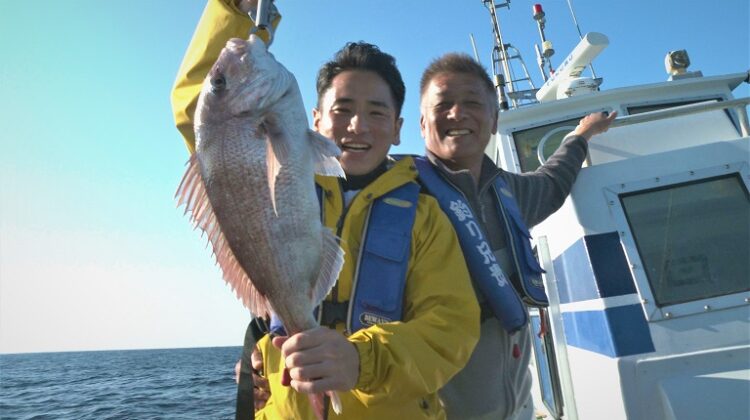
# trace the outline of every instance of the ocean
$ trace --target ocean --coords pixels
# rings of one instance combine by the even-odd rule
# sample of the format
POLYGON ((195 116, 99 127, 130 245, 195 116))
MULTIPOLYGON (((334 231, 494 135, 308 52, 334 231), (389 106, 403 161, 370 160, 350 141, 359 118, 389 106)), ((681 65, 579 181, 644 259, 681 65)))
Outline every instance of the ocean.
POLYGON ((241 353, 241 347, 70 352, 0 355, 0 419, 234 419, 236 392, 233 368, 241 353))

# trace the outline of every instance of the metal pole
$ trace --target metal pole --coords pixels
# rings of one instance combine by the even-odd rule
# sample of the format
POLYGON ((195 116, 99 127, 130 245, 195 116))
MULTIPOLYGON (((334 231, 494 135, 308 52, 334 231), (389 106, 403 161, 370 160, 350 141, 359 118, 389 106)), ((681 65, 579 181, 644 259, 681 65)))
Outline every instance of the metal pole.
POLYGON ((475 59, 478 63, 480 62, 479 55, 478 57, 478 52, 473 34, 470 33, 469 35, 475 59))
MULTIPOLYGON (((578 23, 577 20, 575 13, 574 13, 572 5, 571 0, 567 0, 567 3, 570 11, 580 39, 584 39, 578 23)), ((593 78, 597 78, 592 62, 591 64, 590 62, 589 67, 592 73, 593 78)))
MULTIPOLYGON (((504 78, 509 93, 515 91, 511 77, 508 62, 507 52, 503 41, 499 23, 496 13, 496 6, 493 0, 483 0, 485 4, 489 4, 488 8, 490 12, 491 18, 493 25, 493 32, 495 36, 495 42, 499 50, 501 57, 504 78)), ((517 106, 516 100, 510 94, 514 109, 517 106)))

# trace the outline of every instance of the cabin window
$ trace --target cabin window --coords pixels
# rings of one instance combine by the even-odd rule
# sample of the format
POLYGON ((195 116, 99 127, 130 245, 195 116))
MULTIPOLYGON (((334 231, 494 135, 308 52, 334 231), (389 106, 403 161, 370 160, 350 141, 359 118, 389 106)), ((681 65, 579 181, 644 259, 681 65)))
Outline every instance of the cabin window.
POLYGON ((721 98, 707 98, 703 99, 689 100, 684 101, 654 104, 648 104, 629 106, 627 107, 627 111, 629 115, 633 115, 648 112, 682 106, 703 102, 720 101, 723 99, 721 98))
POLYGON ((538 146, 543 137, 550 132, 559 128, 569 126, 571 130, 561 130, 556 133, 551 135, 546 141, 544 147, 543 154, 545 158, 551 156, 556 150, 565 136, 576 127, 583 115, 579 117, 542 126, 538 126, 513 132, 513 137, 522 172, 528 172, 535 171, 541 164, 538 158, 538 146))
POLYGON ((655 300, 656 305, 660 307, 750 290, 750 209, 750 196, 738 173, 664 187, 623 194, 619 196, 655 300))

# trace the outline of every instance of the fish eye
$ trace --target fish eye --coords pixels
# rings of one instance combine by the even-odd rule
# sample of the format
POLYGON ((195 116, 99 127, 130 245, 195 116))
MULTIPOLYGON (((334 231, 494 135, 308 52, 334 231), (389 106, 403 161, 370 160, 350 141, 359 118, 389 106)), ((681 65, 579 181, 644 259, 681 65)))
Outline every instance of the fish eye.
POLYGON ((226 86, 226 81, 223 75, 222 74, 218 74, 210 79, 210 82, 212 87, 212 91, 216 92, 219 91, 223 90, 226 86))

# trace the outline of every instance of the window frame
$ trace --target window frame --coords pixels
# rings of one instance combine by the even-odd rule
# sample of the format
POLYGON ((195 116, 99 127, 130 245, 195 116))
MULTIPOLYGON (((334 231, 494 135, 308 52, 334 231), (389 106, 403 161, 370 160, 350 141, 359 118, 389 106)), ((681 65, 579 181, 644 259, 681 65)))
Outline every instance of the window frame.
POLYGON ((634 236, 629 224, 619 196, 656 189, 662 189, 685 184, 693 184, 702 180, 736 174, 746 190, 750 193, 750 171, 746 162, 739 161, 733 163, 714 166, 706 168, 679 172, 663 176, 612 185, 604 188, 604 193, 613 218, 614 224, 619 234, 630 270, 635 282, 646 318, 649 322, 667 320, 673 318, 740 306, 746 306, 750 301, 750 291, 744 291, 713 297, 702 298, 686 302, 657 306, 655 298, 635 241, 634 236))
MULTIPOLYGON (((522 158, 520 154, 520 150, 518 140, 516 136, 519 132, 527 131, 555 125, 558 126, 563 122, 563 126, 571 125, 573 127, 577 126, 578 122, 589 114, 599 112, 609 112, 613 108, 603 107, 598 107, 587 111, 570 113, 556 118, 543 121, 538 121, 533 124, 522 125, 513 128, 507 132, 516 162, 515 163, 521 173, 530 173, 539 168, 542 164, 537 161, 538 165, 533 170, 528 170, 524 167, 522 158)), ((546 133, 560 127, 554 127, 544 132, 546 133)), ((533 152, 533 156, 537 157, 536 147, 533 152)), ((544 134, 537 139, 541 141, 544 134)))
POLYGON ((536 367, 537 378, 536 379, 542 401, 549 413, 555 418, 561 418, 565 413, 565 408, 560 369, 557 358, 557 350, 552 335, 550 313, 546 310, 541 311, 536 308, 532 308, 529 312, 530 331, 534 356, 534 363, 536 367), (548 327, 546 334, 542 337, 533 332, 540 329, 542 318, 548 327), (550 394, 546 393, 543 381, 545 378, 549 380, 550 394), (541 360, 543 357, 546 369, 543 371, 541 360), (544 351, 543 355, 540 351, 544 351))
MULTIPOLYGON (((721 102, 733 99, 723 94, 711 94, 705 95, 673 98, 666 100, 661 99, 635 102, 625 102, 621 104, 621 109, 628 115, 637 115, 654 111, 695 104, 705 102, 721 102), (660 108, 648 111, 643 111, 632 113, 631 110, 643 107, 658 107, 660 108)), ((737 132, 738 136, 741 136, 740 124, 735 112, 731 109, 724 109, 724 112, 730 120, 732 124, 737 132)))

